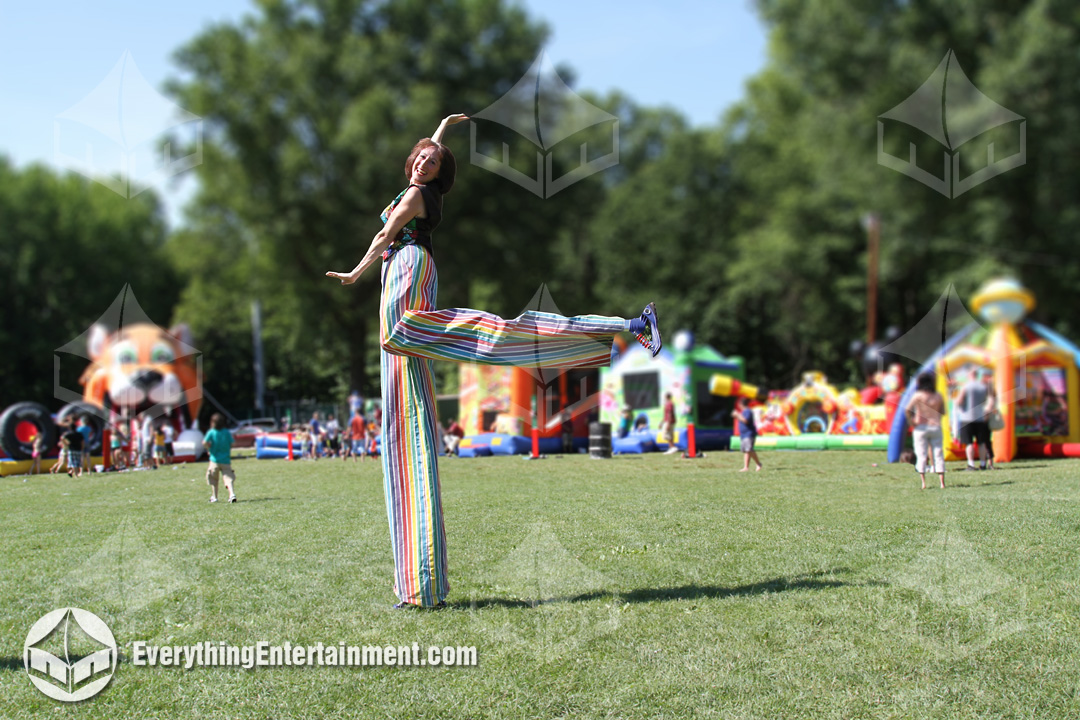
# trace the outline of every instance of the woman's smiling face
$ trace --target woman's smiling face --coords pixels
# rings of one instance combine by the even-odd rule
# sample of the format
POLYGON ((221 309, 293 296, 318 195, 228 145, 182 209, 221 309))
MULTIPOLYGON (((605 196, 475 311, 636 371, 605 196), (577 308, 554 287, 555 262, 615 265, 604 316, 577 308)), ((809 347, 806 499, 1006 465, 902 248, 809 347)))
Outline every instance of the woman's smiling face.
POLYGON ((423 184, 431 182, 437 178, 440 165, 440 154, 437 147, 426 147, 418 155, 412 166, 411 182, 417 184, 423 184))

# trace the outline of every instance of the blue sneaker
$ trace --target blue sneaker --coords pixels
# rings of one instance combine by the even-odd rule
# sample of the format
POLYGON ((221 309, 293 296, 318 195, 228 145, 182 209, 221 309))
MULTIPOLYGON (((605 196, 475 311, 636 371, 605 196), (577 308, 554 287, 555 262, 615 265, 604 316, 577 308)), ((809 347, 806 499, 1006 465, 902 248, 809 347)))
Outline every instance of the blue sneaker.
POLYGON ((649 303, 642 312, 640 317, 642 321, 646 323, 646 327, 645 331, 636 335, 638 342, 646 349, 650 351, 653 357, 659 353, 662 347, 662 341, 661 334, 658 327, 658 317, 656 308, 654 303, 649 303))

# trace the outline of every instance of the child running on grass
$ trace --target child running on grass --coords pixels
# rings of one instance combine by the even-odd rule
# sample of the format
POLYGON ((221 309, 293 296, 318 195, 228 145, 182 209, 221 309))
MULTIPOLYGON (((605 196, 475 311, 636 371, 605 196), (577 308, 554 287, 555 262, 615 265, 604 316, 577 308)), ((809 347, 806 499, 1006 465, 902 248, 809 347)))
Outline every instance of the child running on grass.
POLYGON ((740 447, 744 457, 744 466, 739 472, 749 471, 749 460, 753 459, 756 464, 755 471, 761 471, 762 465, 754 447, 756 441, 757 431, 752 409, 749 407, 749 403, 744 397, 739 397, 736 402, 736 408, 731 415, 739 421, 740 447))
POLYGON ((207 481, 213 491, 209 502, 214 503, 218 502, 218 484, 220 475, 225 477, 225 486, 229 493, 229 503, 237 502, 235 491, 235 474, 231 467, 231 455, 232 435, 225 428, 225 417, 220 413, 214 413, 211 418, 211 428, 206 434, 202 442, 209 454, 210 463, 207 473, 207 481))

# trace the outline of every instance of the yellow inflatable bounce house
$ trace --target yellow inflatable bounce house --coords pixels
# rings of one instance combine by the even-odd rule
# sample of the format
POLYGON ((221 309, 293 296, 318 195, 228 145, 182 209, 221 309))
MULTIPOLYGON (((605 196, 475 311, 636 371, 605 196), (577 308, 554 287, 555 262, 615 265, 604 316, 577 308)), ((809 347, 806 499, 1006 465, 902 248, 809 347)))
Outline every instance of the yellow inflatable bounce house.
MULTIPOLYGON (((971 300, 971 308, 985 320, 985 327, 974 322, 946 341, 919 371, 935 371, 939 391, 946 399, 947 420, 943 424, 947 460, 963 459, 963 450, 956 437, 955 402, 964 384, 975 370, 992 385, 1000 414, 992 435, 995 462, 1007 462, 1018 457, 1080 457, 1080 385, 1078 381, 1079 348, 1056 332, 1025 317, 1035 306, 1035 295, 1013 279, 998 279, 986 283, 971 300)), ((897 412, 890 432, 889 461, 897 461, 906 441, 908 430, 904 413, 897 412)), ((901 407, 906 406, 915 383, 901 401, 901 407)))

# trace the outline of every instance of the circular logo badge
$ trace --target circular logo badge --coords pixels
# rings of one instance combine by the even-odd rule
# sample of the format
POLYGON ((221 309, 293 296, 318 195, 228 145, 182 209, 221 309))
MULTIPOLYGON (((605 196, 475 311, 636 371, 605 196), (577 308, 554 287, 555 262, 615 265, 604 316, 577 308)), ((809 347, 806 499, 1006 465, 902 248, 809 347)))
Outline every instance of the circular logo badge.
POLYGON ((109 683, 116 669, 118 653, 115 639, 111 631, 99 617, 85 610, 67 607, 51 611, 34 623, 27 636, 24 646, 24 667, 32 682, 38 689, 49 697, 62 702, 75 702, 87 699, 99 693, 109 683))

